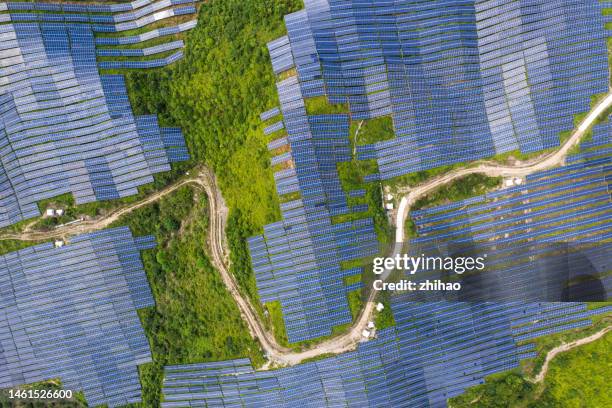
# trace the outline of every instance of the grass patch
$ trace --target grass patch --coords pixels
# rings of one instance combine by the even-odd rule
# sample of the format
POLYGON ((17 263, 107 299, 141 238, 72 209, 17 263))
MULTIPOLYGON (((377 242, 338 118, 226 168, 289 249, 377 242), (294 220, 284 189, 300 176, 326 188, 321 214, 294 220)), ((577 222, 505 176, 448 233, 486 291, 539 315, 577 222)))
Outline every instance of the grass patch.
MULTIPOLYGON (((361 274, 358 274, 350 276, 344 278, 344 284, 347 286, 353 284, 357 284, 355 283, 361 282, 361 274)), ((359 263, 357 266, 361 266, 359 263)))
POLYGON ((190 152, 195 161, 207 163, 216 173, 225 201, 230 209, 227 231, 233 273, 243 291, 252 299, 257 300, 255 281, 248 254, 246 238, 262 232, 263 226, 280 218, 279 201, 276 193, 267 145, 269 137, 265 136, 259 114, 278 104, 275 83, 276 78, 271 69, 266 43, 285 34, 283 16, 302 8, 302 2, 297 0, 246 2, 239 0, 212 0, 201 5, 198 18, 199 23, 186 37, 185 58, 164 69, 128 72, 126 76, 130 98, 136 114, 159 113, 161 126, 181 126, 190 152))
POLYGON ((281 305, 279 301, 272 302, 268 302, 265 306, 269 314, 269 321, 271 324, 273 333, 278 343, 283 346, 289 347, 288 338, 282 314, 281 305))
POLYGON ((418 185, 437 176, 447 173, 457 168, 466 167, 466 163, 457 163, 457 164, 442 166, 426 170, 415 172, 385 180, 385 182, 391 189, 391 191, 396 191, 399 187, 412 186, 418 185))
POLYGON ((378 301, 384 305, 384 309, 381 311, 376 313, 374 323, 377 330, 382 330, 389 327, 395 326, 395 322, 391 308, 390 299, 390 293, 387 291, 383 291, 379 296, 378 301))
POLYGON ((466 176, 459 178, 448 184, 442 186, 417 200, 411 209, 416 210, 462 200, 483 194, 492 189, 501 186, 502 181, 502 177, 491 177, 480 174, 471 174, 466 176))
POLYGON ((612 394, 610 390, 610 379, 612 375, 612 333, 608 333, 601 339, 561 354, 555 357, 550 364, 545 383, 546 388, 540 400, 549 406, 582 407, 586 406, 597 407, 612 407, 612 394))
POLYGON ((4 255, 10 252, 16 251, 32 246, 42 243, 42 242, 33 241, 11 240, 0 240, 0 255, 4 255))
POLYGON ((361 289, 357 289, 347 293, 348 302, 353 321, 355 321, 363 305, 361 293, 362 291, 361 289))
POLYGON ((304 98, 305 108, 308 115, 333 114, 344 114, 348 113, 349 109, 347 104, 333 104, 329 103, 326 96, 318 96, 316 97, 304 98))
MULTIPOLYGON (((365 145, 387 140, 392 139, 395 137, 392 118, 391 116, 384 116, 368 120, 363 122, 357 134, 356 143, 358 145, 365 145)), ((351 126, 350 137, 354 138, 355 133, 360 123, 355 120, 351 126)))

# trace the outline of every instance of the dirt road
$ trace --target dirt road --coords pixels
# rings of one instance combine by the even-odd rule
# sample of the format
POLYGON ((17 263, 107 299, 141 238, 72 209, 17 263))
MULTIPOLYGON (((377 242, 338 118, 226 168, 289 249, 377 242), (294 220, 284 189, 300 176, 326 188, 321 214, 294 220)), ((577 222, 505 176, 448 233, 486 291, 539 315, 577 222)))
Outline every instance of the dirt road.
MULTIPOLYGON (((96 231, 107 227, 124 215, 136 209, 156 201, 184 185, 191 184, 203 188, 208 195, 210 208, 210 222, 209 245, 211 257, 225 284, 235 301, 251 333, 260 343, 269 360, 267 368, 282 365, 294 365, 304 360, 327 354, 337 354, 352 350, 362 341, 361 333, 373 317, 377 292, 371 291, 360 314, 348 332, 316 344, 309 349, 300 352, 296 352, 279 345, 272 334, 266 330, 253 306, 247 298, 242 295, 230 269, 225 232, 228 211, 212 173, 209 169, 204 168, 194 177, 182 180, 136 203, 127 205, 101 218, 60 227, 50 231, 32 231, 28 229, 20 233, 8 233, 0 234, 0 240, 10 239, 36 241, 57 238, 66 238, 73 235, 96 231)), ((457 170, 410 189, 409 193, 401 199, 396 224, 396 244, 392 251, 392 255, 400 252, 404 240, 404 221, 411 207, 416 200, 431 191, 458 178, 469 174, 480 173, 492 176, 522 176, 563 164, 569 150, 579 142, 581 138, 598 116, 612 105, 612 92, 610 92, 587 116, 560 149, 550 155, 538 158, 532 162, 522 164, 515 166, 504 166, 487 163, 457 170)), ((386 271, 382 276, 387 276, 390 271, 386 271)))

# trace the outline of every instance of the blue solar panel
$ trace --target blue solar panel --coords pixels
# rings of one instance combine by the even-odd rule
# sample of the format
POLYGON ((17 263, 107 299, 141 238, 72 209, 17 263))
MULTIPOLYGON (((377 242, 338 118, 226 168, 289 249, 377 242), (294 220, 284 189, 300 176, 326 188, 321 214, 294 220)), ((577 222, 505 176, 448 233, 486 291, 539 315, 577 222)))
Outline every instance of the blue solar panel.
POLYGON ((38 245, 0 256, 0 279, 3 289, 0 300, 0 387, 5 388, 47 380, 51 378, 60 378, 65 389, 82 390, 90 405, 107 404, 112 407, 140 401, 141 393, 137 366, 151 361, 149 346, 135 309, 154 306, 153 300, 138 252, 156 245, 153 237, 133 237, 126 226, 73 237, 69 243, 59 248, 50 243, 38 245))
POLYGON ((357 350, 313 362, 267 371, 254 371, 247 359, 208 363, 165 366, 163 388, 164 401, 162 407, 185 407, 210 405, 255 407, 336 406, 363 407, 391 406, 398 407, 433 406, 446 406, 446 400, 460 394, 468 387, 483 383, 486 376, 517 367, 522 359, 535 357, 534 344, 518 344, 537 336, 590 325, 589 316, 610 312, 611 306, 585 312, 585 304, 569 303, 565 304, 509 303, 504 304, 447 302, 417 303, 409 301, 402 296, 392 296, 392 307, 397 326, 379 331, 375 339, 360 343, 357 350), (562 322, 557 316, 563 316, 562 322))
MULTIPOLYGON (((183 41, 175 41, 137 50, 115 49, 97 49, 92 25, 72 22, 104 24, 114 27, 114 15, 79 14, 79 7, 46 3, 11 3, 4 18, 14 23, 0 26, 0 30, 8 39, 3 52, 10 56, 2 59, 5 65, 2 79, 6 85, 0 100, 3 121, 0 130, 0 138, 11 148, 3 151, 3 164, 0 168, 0 180, 5 192, 0 199, 0 227, 39 215, 37 201, 71 192, 78 204, 99 200, 115 199, 137 193, 137 187, 153 181, 153 174, 170 169, 169 162, 187 160, 189 156, 180 132, 174 132, 163 141, 165 131, 152 119, 134 118, 123 79, 119 76, 99 76, 98 67, 108 66, 116 68, 145 68, 162 66, 172 63, 182 56, 181 51, 162 59, 150 60, 105 61, 98 64, 95 54, 126 56, 139 55, 146 56, 181 48, 183 41), (40 9, 47 13, 27 13, 40 9)), ((158 2, 139 1, 128 5, 141 25, 184 12, 184 8, 173 8, 156 16, 155 11, 186 3, 182 0, 163 0, 158 2)), ((119 11, 116 7, 83 5, 88 13, 119 11)), ((166 34, 162 28, 140 35, 139 40, 144 40, 166 34)), ((182 31, 194 27, 193 21, 169 29, 182 31)))
POLYGON ((518 149, 525 153, 559 145, 558 132, 571 129, 573 115, 588 109, 590 97, 594 94, 606 92, 608 80, 606 38, 600 5, 594 1, 576 6, 572 0, 518 1, 504 7, 480 1, 452 2, 443 1, 387 2, 370 3, 324 0, 305 3, 305 9, 285 17, 288 34, 268 44, 275 74, 296 67, 302 94, 306 97, 325 95, 331 103, 348 103, 353 121, 388 115, 392 116, 396 138, 359 148, 360 159, 377 159, 382 180, 413 172, 494 155, 518 149))
MULTIPOLYGON (((282 113, 283 120, 267 127, 264 133, 270 133, 285 128, 287 136, 268 143, 269 150, 285 147, 289 149, 272 157, 271 165, 283 164, 284 168, 274 173, 278 195, 300 192, 300 199, 281 204, 283 218, 281 222, 265 226, 263 235, 251 238, 249 244, 258 290, 263 303, 279 300, 290 343, 330 335, 333 327, 351 321, 343 278, 348 275, 346 270, 342 270, 340 263, 372 255, 378 251, 378 244, 372 220, 365 220, 336 224, 331 223, 333 216, 368 210, 366 204, 348 208, 347 195, 342 189, 337 170, 337 163, 350 160, 349 123, 347 114, 321 115, 306 115, 299 85, 293 78, 277 83, 281 109, 271 109, 260 116, 265 121, 282 113)), ((286 45, 286 39, 271 43, 269 48, 273 50, 286 45)), ((360 271, 351 270, 349 274, 354 275, 360 271)))

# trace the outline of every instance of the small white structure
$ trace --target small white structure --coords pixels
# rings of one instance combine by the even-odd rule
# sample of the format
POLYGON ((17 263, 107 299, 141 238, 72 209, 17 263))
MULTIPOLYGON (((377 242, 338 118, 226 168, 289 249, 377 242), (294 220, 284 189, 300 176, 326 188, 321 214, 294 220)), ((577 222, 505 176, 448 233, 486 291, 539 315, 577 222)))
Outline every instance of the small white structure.
POLYGON ((62 216, 64 214, 64 210, 62 209, 57 209, 56 211, 56 215, 58 216, 62 216))
POLYGON ((388 210, 393 210, 394 206, 393 203, 387 203, 386 205, 385 203, 385 208, 388 210))
POLYGON ((54 246, 57 248, 63 247, 64 243, 62 240, 57 240, 54 242, 54 246))
POLYGON ((393 200, 393 195, 391 194, 387 194, 387 201, 389 201, 393 200))
POLYGON ((510 178, 511 179, 506 179, 505 181, 505 185, 506 187, 510 187, 514 185, 514 183, 512 179, 510 178))
POLYGON ((376 306, 376 310, 379 312, 383 310, 384 309, 384 305, 383 304, 379 302, 376 306))
POLYGON ((366 329, 365 328, 362 332, 362 335, 364 338, 368 338, 370 335, 370 331, 369 331, 366 329))
POLYGON ((523 181, 522 178, 518 178, 518 177, 514 179, 514 184, 519 185, 521 185, 523 181))
POLYGON ((55 210, 51 208, 47 208, 46 211, 46 215, 50 217, 53 217, 55 214, 55 210))
POLYGON ((374 329, 375 327, 375 323, 373 321, 369 321, 367 326, 369 330, 370 329, 374 329))

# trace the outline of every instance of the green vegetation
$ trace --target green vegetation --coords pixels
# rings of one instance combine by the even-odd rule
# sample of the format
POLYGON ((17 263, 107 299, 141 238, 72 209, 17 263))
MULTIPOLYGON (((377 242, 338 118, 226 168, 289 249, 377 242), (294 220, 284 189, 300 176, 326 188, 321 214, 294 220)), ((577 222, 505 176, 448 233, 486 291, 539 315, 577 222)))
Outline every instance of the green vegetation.
POLYGON ((0 240, 0 255, 2 255, 25 248, 41 243, 41 242, 32 241, 12 240, 0 240))
POLYGON ((371 144, 382 141, 391 139, 395 137, 392 118, 391 116, 384 116, 362 122, 360 129, 359 126, 359 122, 353 121, 350 132, 350 137, 354 139, 356 134, 357 136, 355 141, 357 145, 362 145, 371 144))
POLYGON ((163 366, 168 364, 189 363, 223 360, 241 357, 250 357, 255 364, 261 364, 263 360, 258 345, 251 337, 235 303, 223 283, 219 274, 213 267, 205 251, 208 228, 208 207, 205 194, 186 186, 165 197, 159 202, 142 207, 119 219, 115 225, 128 225, 135 236, 154 234, 158 244, 156 248, 142 252, 143 262, 156 303, 156 307, 140 310, 140 314, 143 326, 149 339, 154 362, 140 367, 145 407, 158 406, 159 402, 163 366))
POLYGON ((317 96, 319 97, 304 98, 306 112, 310 115, 331 114, 348 113, 349 109, 347 104, 333 104, 329 103, 326 96, 317 96))
POLYGON ((162 125, 177 125, 182 127, 191 154, 195 160, 209 164, 216 174, 225 199, 230 210, 227 232, 231 252, 232 270, 240 285, 251 298, 256 299, 255 282, 249 260, 245 238, 262 232, 262 226, 280 218, 279 201, 276 194, 266 145, 269 140, 264 136, 258 114, 278 104, 274 83, 276 79, 271 69, 266 43, 284 34, 283 16, 303 7, 301 1, 293 0, 246 2, 239 0, 211 0, 200 7, 198 26, 187 34, 185 58, 165 69, 129 72, 127 79, 130 97, 136 114, 159 113, 162 125))
MULTIPOLYGON (((344 278, 344 284, 347 286, 353 284, 357 284, 355 283, 361 282, 361 274, 355 274, 357 275, 352 275, 344 278)), ((357 266, 361 266, 359 263, 357 266)))
POLYGON ((415 223, 410 215, 408 215, 405 220, 404 223, 404 229, 405 233, 408 238, 414 238, 418 237, 417 228, 415 223))
POLYGON ((484 384, 469 388, 466 392, 456 397, 449 400, 448 406, 452 408, 475 407, 499 408, 522 407, 529 407, 529 395, 533 393, 535 386, 526 380, 515 370, 508 373, 491 375, 484 384))
POLYGON ((609 391, 609 380, 612 376, 612 357, 609 352, 612 347, 612 332, 600 339, 558 355, 550 362, 548 371, 543 384, 534 384, 528 381, 516 370, 491 376, 487 380, 485 384, 470 388, 463 394, 449 400, 449 407, 456 408, 468 407, 503 408, 602 407, 612 406, 612 395, 609 391))
POLYGON ((500 186, 502 181, 502 177, 491 177, 480 174, 472 174, 459 178, 448 184, 444 185, 422 197, 415 202, 411 209, 415 210, 457 201, 480 195, 492 189, 500 186))
POLYGON ((426 170, 416 172, 396 177, 386 181, 386 184, 390 186, 392 191, 396 190, 398 187, 415 186, 425 182, 437 176, 448 173, 454 169, 462 167, 467 167, 467 163, 457 163, 457 164, 442 166, 426 170))
POLYGON ((557 407, 562 405, 566 407, 582 407, 586 406, 599 407, 612 407, 612 394, 610 390, 610 381, 612 374, 612 333, 609 333, 602 338, 594 342, 558 355, 551 363, 545 382, 547 387, 540 399, 543 403, 539 406, 557 407))
POLYGON ((357 289, 351 291, 347 293, 348 302, 353 321, 355 321, 363 305, 361 293, 361 289, 357 289))
POLYGON ((378 296, 378 301, 384 305, 384 309, 380 312, 376 312, 375 322, 375 326, 379 331, 392 326, 395 326, 395 322, 391 308, 390 301, 390 294, 388 291, 384 291, 378 296))
POLYGON ((270 324, 271 324, 273 333, 278 343, 283 346, 289 347, 288 338, 283 318, 281 309, 281 305, 279 301, 272 302, 265 303, 266 310, 268 311, 269 315, 268 319, 270 324))
MULTIPOLYGON (((536 347, 535 349, 538 354, 535 359, 527 360, 522 364, 524 372, 528 375, 532 375, 540 369, 544 362, 545 356, 551 349, 563 343, 568 343, 595 333, 607 326, 612 325, 612 312, 607 314, 595 315, 591 318, 593 325, 585 328, 570 330, 536 338, 534 342, 536 347)), ((601 308, 607 303, 599 303, 601 308)))

